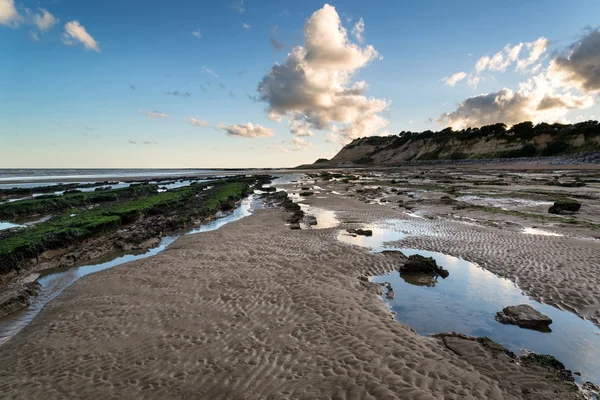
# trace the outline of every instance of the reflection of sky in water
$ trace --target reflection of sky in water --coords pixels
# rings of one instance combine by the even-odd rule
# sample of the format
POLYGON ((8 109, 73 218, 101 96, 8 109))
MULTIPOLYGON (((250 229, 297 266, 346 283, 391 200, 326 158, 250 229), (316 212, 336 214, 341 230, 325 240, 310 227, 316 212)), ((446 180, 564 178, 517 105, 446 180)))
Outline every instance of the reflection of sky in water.
POLYGON ((600 330, 592 322, 583 320, 574 314, 533 300, 527 296, 510 280, 502 278, 467 261, 440 253, 410 249, 392 248, 383 244, 401 239, 406 236, 401 232, 402 222, 387 221, 379 225, 363 225, 361 229, 370 229, 374 232, 372 237, 359 236, 353 237, 345 231, 340 231, 338 238, 343 242, 370 248, 377 252, 385 250, 399 250, 407 255, 418 254, 433 258, 451 273, 447 279, 438 278, 434 286, 416 286, 406 282, 396 270, 388 275, 372 277, 373 282, 390 282, 395 293, 394 300, 385 299, 396 314, 396 319, 410 326, 423 335, 441 332, 455 331, 474 336, 486 336, 516 352, 522 349, 532 350, 539 354, 551 354, 565 364, 567 368, 582 373, 581 381, 600 382, 600 338, 597 334, 600 330), (508 305, 528 304, 552 318, 551 332, 547 333, 501 324, 495 320, 495 314, 508 305))
POLYGON ((405 282, 397 272, 371 278, 375 282, 390 282, 395 293, 395 299, 388 301, 398 320, 409 325, 421 334, 426 335, 439 332, 454 331, 475 336, 486 336, 516 352, 522 349, 532 350, 539 354, 552 354, 570 369, 581 372, 583 381, 588 380, 600 382, 600 336, 596 335, 599 329, 592 322, 582 320, 574 314, 532 300, 510 281, 499 277, 467 261, 440 253, 409 249, 398 249, 407 255, 418 254, 433 258, 451 273, 447 279, 438 278, 435 287, 415 286, 405 282), (551 333, 544 333, 508 325, 501 324, 494 319, 496 313, 508 305, 528 304, 552 318, 551 333))
POLYGON ((315 229, 320 229, 333 228, 339 225, 339 221, 334 211, 332 211, 304 204, 300 204, 303 211, 307 214, 316 217, 317 221, 317 225, 309 226, 303 224, 302 228, 315 229))
MULTIPOLYGON (((43 286, 39 295, 33 298, 30 306, 0 318, 0 344, 5 342, 20 331, 24 327, 39 313, 45 304, 57 296, 66 288, 80 278, 89 274, 107 269, 124 263, 149 257, 161 252, 176 240, 178 236, 165 236, 157 247, 147 250, 143 250, 110 254, 89 262, 85 265, 66 269, 55 269, 44 271, 38 281, 43 286)), ((243 200, 240 206, 231 213, 209 221, 197 228, 183 234, 194 234, 214 230, 228 223, 242 218, 251 214, 254 201, 253 195, 243 200)))
POLYGON ((530 227, 526 227, 523 231, 524 234, 545 235, 544 236, 562 236, 564 235, 560 234, 540 229, 530 227))
POLYGON ((365 225, 360 228, 370 230, 373 232, 372 236, 355 235, 351 234, 344 230, 338 234, 338 240, 339 240, 345 243, 371 248, 377 251, 385 250, 384 243, 397 241, 402 239, 407 235, 393 228, 388 228, 372 225, 365 225))
POLYGON ((21 225, 16 224, 9 222, 0 222, 0 230, 4 230, 21 226, 21 225))

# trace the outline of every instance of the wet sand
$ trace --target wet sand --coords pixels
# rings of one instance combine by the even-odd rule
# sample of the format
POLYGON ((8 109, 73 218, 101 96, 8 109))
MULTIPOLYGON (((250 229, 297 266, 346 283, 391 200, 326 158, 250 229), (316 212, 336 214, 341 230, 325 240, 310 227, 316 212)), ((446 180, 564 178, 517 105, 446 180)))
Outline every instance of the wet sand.
MULTIPOLYGON (((483 266, 500 274, 513 275, 532 295, 584 312, 582 306, 598 304, 598 275, 589 275, 590 268, 598 268, 585 257, 600 260, 598 245, 577 240, 558 245, 551 237, 528 235, 489 227, 410 217, 401 209, 369 204, 342 196, 322 193, 304 200, 309 204, 336 212, 342 223, 338 228, 291 230, 284 223, 286 214, 279 210, 259 210, 255 214, 211 232, 180 238, 162 254, 84 277, 47 305, 28 327, 0 348, 0 391, 10 398, 198 398, 215 399, 314 398, 345 399, 557 399, 580 398, 578 393, 540 368, 523 365, 474 341, 456 337, 434 339, 418 335, 413 329, 396 321, 372 285, 363 282, 360 277, 385 274, 394 268, 393 259, 337 241, 338 229, 390 218, 404 219, 414 234, 421 232, 422 237, 403 240, 419 240, 423 248, 445 247, 444 252, 454 255, 469 255, 470 261, 492 260, 483 266), (561 268, 547 268, 548 262, 561 263, 561 268), (536 260, 524 252, 534 248, 536 260)), ((341 190, 338 184, 317 184, 327 190, 341 190)))

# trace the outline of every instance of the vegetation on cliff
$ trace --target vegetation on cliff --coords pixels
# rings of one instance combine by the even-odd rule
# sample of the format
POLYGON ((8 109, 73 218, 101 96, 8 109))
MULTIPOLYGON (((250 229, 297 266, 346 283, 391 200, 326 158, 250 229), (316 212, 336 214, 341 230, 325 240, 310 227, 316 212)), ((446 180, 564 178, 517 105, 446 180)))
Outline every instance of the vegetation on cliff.
POLYGON ((542 123, 535 125, 531 122, 527 121, 515 125, 509 128, 503 123, 455 131, 450 127, 437 132, 431 131, 417 132, 403 131, 395 136, 357 138, 341 150, 341 152, 331 160, 341 162, 347 161, 362 164, 368 164, 376 161, 378 155, 384 153, 392 155, 398 152, 405 152, 399 161, 480 158, 509 158, 543 156, 553 156, 595 150, 600 150, 600 126, 598 121, 589 121, 572 124, 554 124, 542 123), (478 151, 476 146, 493 140, 501 145, 495 148, 478 151), (343 155, 362 146, 366 149, 364 153, 356 152, 346 160, 343 155), (430 150, 423 152, 425 148, 430 150))

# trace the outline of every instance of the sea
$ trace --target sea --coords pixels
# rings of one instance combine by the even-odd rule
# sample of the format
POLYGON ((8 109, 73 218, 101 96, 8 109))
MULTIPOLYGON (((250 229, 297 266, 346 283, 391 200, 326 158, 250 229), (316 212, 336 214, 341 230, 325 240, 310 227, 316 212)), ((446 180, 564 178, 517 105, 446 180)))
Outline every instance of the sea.
POLYGON ((0 169, 0 189, 5 188, 20 187, 43 186, 58 183, 69 183, 87 181, 87 182, 109 180, 134 180, 137 178, 162 178, 166 177, 220 175, 229 175, 243 172, 242 170, 210 169, 0 169))

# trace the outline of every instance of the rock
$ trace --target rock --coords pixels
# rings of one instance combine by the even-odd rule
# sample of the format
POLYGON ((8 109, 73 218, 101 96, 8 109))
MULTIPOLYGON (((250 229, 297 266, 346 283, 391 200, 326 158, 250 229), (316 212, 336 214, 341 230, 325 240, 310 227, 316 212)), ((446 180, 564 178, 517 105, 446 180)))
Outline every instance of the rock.
POLYGON ((416 254, 408 257, 408 261, 404 264, 399 267, 398 270, 403 273, 414 273, 419 274, 438 275, 445 279, 445 278, 449 276, 449 272, 442 267, 437 265, 437 263, 434 259, 430 257, 426 257, 416 254))
POLYGON ((297 222, 293 223, 290 224, 290 229, 294 230, 298 230, 301 229, 300 224, 297 222))
POLYGON ((555 201, 553 205, 549 208, 548 213, 555 214, 561 214, 561 212, 579 212, 581 205, 581 203, 575 200, 569 199, 560 199, 562 200, 555 201))
POLYGON ((595 398, 591 396, 594 396, 597 398, 600 398, 600 387, 597 385, 591 382, 586 382, 582 385, 581 389, 588 395, 588 398, 595 398))
POLYGON ((540 355, 533 353, 520 358, 524 364, 535 365, 543 368, 556 374, 559 378, 570 382, 574 382, 574 378, 571 371, 566 369, 563 363, 556 359, 554 356, 545 354, 540 355))
POLYGON ((549 330, 548 325, 552 324, 552 319, 536 310, 532 307, 525 304, 514 306, 510 306, 506 307, 501 311, 497 313, 495 318, 499 323, 517 325, 523 328, 545 330, 549 330))
POLYGON ((316 217, 311 215, 306 215, 304 219, 306 223, 310 226, 313 226, 318 224, 317 219, 316 217))
POLYGON ((263 184, 259 190, 266 192, 276 192, 277 189, 275 187, 265 186, 263 184))
POLYGON ((310 189, 310 187, 301 187, 301 190, 305 191, 309 191, 310 189))
POLYGON ((312 196, 313 194, 313 192, 308 191, 304 191, 299 194, 300 196, 305 197, 312 196))
POLYGON ((373 234, 372 230, 354 229, 347 229, 347 232, 351 234, 366 236, 371 237, 373 234))

